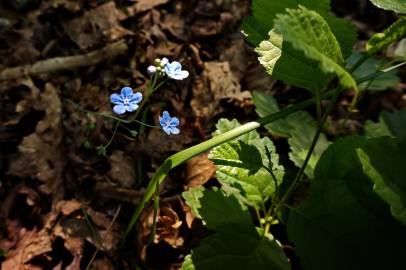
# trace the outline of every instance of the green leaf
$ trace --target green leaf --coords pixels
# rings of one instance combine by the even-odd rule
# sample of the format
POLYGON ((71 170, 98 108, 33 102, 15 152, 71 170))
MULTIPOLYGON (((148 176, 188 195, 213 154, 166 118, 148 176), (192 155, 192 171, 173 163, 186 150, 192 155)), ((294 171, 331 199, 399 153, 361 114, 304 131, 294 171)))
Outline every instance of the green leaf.
POLYGON ((252 11, 253 15, 248 17, 243 21, 242 28, 247 36, 247 40, 257 46, 262 40, 268 40, 268 34, 270 30, 274 28, 274 20, 278 13, 285 13, 286 9, 289 8, 293 9, 298 7, 298 5, 304 6, 321 14, 325 20, 329 23, 330 27, 340 44, 344 56, 346 57, 351 54, 352 47, 356 40, 356 29, 350 22, 330 15, 330 0, 284 0, 283 2, 279 1, 259 0, 252 0, 252 11))
MULTIPOLYGON (((309 150, 314 137, 317 131, 317 123, 308 113, 303 111, 295 114, 295 118, 290 123, 290 138, 288 138, 288 142, 291 150, 289 154, 289 157, 294 163, 299 168, 303 166, 306 157, 309 150)), ((318 140, 316 145, 311 155, 304 172, 309 178, 313 178, 314 173, 314 169, 319 159, 323 153, 328 147, 330 143, 326 138, 325 134, 321 133, 318 140)))
MULTIPOLYGON (((395 87, 400 81, 400 79, 397 75, 397 70, 392 70, 381 75, 370 81, 365 82, 357 86, 361 90, 366 90, 377 91, 384 90, 395 87)), ((389 62, 385 60, 373 58, 369 58, 354 71, 353 75, 355 79, 360 79, 377 72, 385 65, 389 62)), ((363 55, 355 51, 351 55, 347 60, 347 68, 349 68, 355 64, 363 55)))
POLYGON ((392 136, 392 135, 385 122, 382 117, 379 117, 379 121, 376 123, 370 120, 367 120, 364 126, 364 129, 365 135, 367 138, 371 138, 387 136, 392 136))
POLYGON ((402 109, 400 110, 392 113, 387 111, 382 111, 382 116, 391 133, 394 137, 406 137, 406 109, 402 109))
POLYGON ((380 144, 383 139, 374 139, 368 140, 359 136, 339 140, 328 148, 320 159, 315 170, 315 177, 312 181, 310 189, 311 196, 298 207, 291 210, 287 225, 289 239, 294 243, 296 251, 305 270, 328 270, 389 269, 401 269, 404 264, 403 258, 406 251, 404 245, 406 238, 404 227, 392 217, 386 204, 372 190, 372 183, 364 173, 356 152, 357 148, 368 147, 369 143, 380 144))
MULTIPOLYGON (((252 99, 256 108, 256 112, 260 117, 264 117, 271 114, 279 111, 280 109, 278 104, 274 97, 259 91, 252 91, 252 99)), ((265 125, 265 126, 268 131, 275 135, 282 137, 290 137, 290 129, 291 127, 286 119, 287 118, 282 118, 265 125)))
POLYGON ((394 57, 400 60, 406 60, 406 38, 403 38, 398 44, 394 52, 394 57))
MULTIPOLYGON (((317 123, 310 114, 304 111, 300 111, 273 122, 265 126, 271 133, 283 137, 287 137, 291 151, 289 154, 290 159, 294 162, 296 166, 300 167, 302 166, 314 136, 317 130, 317 123)), ((274 97, 265 94, 258 91, 253 91, 253 99, 258 114, 262 117, 279 111, 279 107, 274 97)), ((320 156, 328 146, 329 142, 324 134, 322 133, 314 150, 305 170, 305 174, 311 179, 313 176, 313 171, 320 156)))
POLYGON ((216 165, 239 168, 248 170, 248 176, 257 173, 262 167, 262 158, 260 153, 258 149, 254 145, 250 145, 242 141, 232 141, 218 148, 217 151, 222 152, 216 157, 214 156, 210 158, 214 163, 216 165))
POLYGON ((398 13, 406 13, 406 1, 404 0, 371 0, 371 1, 374 5, 378 7, 386 10, 390 10, 394 11, 398 13))
POLYGON ((294 48, 303 52, 308 58, 318 62, 322 70, 327 73, 331 73, 337 75, 342 86, 348 88, 352 88, 356 89, 356 82, 348 72, 341 66, 344 62, 339 43, 331 31, 327 22, 317 12, 309 10, 302 6, 295 10, 287 9, 287 14, 278 14, 275 20, 275 29, 282 34, 284 40, 290 42, 294 48))
POLYGON ((246 207, 237 200, 235 196, 231 195, 227 195, 221 190, 207 190, 207 189, 203 191, 203 197, 200 198, 200 205, 199 212, 207 227, 212 230, 216 230, 217 227, 222 225, 231 223, 244 225, 248 227, 253 226, 252 222, 251 217, 246 207))
POLYGON ((358 156, 363 166, 364 173, 368 176, 374 184, 374 191, 385 201, 390 205, 391 212, 393 216, 406 225, 406 186, 404 170, 406 166, 405 151, 406 153, 406 139, 394 139, 386 138, 379 143, 371 143, 367 145, 367 147, 357 149, 358 156))
POLYGON ((286 270, 290 269, 289 263, 283 251, 276 241, 259 235, 253 226, 245 226, 241 224, 229 224, 218 227, 214 234, 202 240, 201 245, 192 251, 192 254, 185 259, 182 269, 187 270, 229 270, 233 270, 237 269, 242 270, 266 270, 270 269, 275 270, 286 270))
POLYGON ((261 65, 263 65, 266 71, 271 75, 287 84, 289 84, 309 90, 314 93, 319 91, 330 82, 333 76, 323 73, 317 62, 306 57, 302 51, 296 49, 288 42, 284 41, 282 35, 274 29, 269 32, 269 38, 261 42, 255 50, 259 55, 258 59, 261 65))
MULTIPOLYGON (((372 36, 370 40, 367 42, 366 47, 367 52, 372 55, 373 54, 384 49, 393 43, 403 38, 406 34, 406 15, 400 18, 382 33, 378 33, 372 36)), ((406 12, 406 1, 404 7, 406 12)))
POLYGON ((387 111, 382 112, 377 123, 371 121, 367 121, 365 125, 365 135, 370 138, 375 137, 389 136, 394 137, 406 137, 406 110, 404 109, 392 113, 387 111))
MULTIPOLYGON (((262 165, 269 167, 269 162, 265 150, 266 146, 270 150, 271 154, 272 169, 278 183, 282 181, 284 172, 283 167, 279 165, 279 158, 276 152, 275 147, 270 139, 266 138, 261 139, 259 135, 255 130, 251 132, 243 135, 234 140, 222 144, 212 149, 208 158, 215 162, 217 166, 216 176, 225 191, 236 196, 241 201, 249 205, 256 207, 262 207, 275 190, 275 181, 273 178, 262 165)), ((221 118, 216 126, 218 130, 213 134, 219 134, 232 129, 240 124, 235 120, 229 121, 221 118)))
POLYGON ((202 185, 198 187, 190 188, 182 193, 182 197, 183 197, 187 205, 191 208, 191 212, 198 218, 202 219, 202 218, 199 212, 199 208, 201 208, 201 204, 200 201, 203 196, 203 193, 205 189, 202 185))
POLYGON ((256 50, 260 55, 260 61, 271 75, 278 79, 283 81, 288 84, 307 89, 313 92, 317 91, 325 86, 331 81, 332 77, 330 74, 324 74, 319 68, 317 62, 310 59, 305 56, 302 51, 293 48, 291 44, 283 40, 279 33, 270 30, 274 28, 274 21, 276 14, 285 12, 286 8, 297 8, 299 4, 320 13, 328 23, 332 31, 340 44, 344 57, 346 57, 351 53, 352 47, 356 40, 356 31, 355 27, 345 20, 330 15, 329 0, 288 0, 280 1, 258 0, 252 0, 252 7, 253 15, 244 20, 243 25, 244 33, 248 35, 247 38, 250 42, 257 46, 256 50), (267 41, 259 46, 261 41, 267 41))

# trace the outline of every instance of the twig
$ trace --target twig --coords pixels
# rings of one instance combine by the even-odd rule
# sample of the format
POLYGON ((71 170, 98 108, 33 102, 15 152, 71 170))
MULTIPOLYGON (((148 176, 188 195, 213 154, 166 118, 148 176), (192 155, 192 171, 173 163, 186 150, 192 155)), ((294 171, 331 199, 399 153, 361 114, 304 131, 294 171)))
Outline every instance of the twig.
POLYGON ((0 80, 10 80, 29 75, 34 75, 44 73, 60 71, 60 70, 75 69, 81 67, 95 65, 105 60, 116 57, 116 56, 124 53, 128 48, 128 47, 124 40, 120 40, 120 41, 110 44, 101 49, 88 53, 80 55, 71 56, 63 57, 57 57, 39 61, 31 65, 27 65, 9 68, 4 69, 0 74, 0 80))

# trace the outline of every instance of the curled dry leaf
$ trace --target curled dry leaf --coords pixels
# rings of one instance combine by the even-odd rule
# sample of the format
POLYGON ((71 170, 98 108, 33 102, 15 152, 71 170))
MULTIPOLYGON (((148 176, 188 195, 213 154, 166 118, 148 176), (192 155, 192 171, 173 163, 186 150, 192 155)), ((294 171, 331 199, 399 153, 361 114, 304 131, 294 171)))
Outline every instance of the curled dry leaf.
MULTIPOLYGON (((157 214, 156 235, 155 233, 154 243, 156 244, 160 242, 160 241, 164 241, 173 247, 176 248, 183 245, 184 241, 183 237, 179 235, 182 222, 179 218, 178 214, 174 211, 169 203, 161 203, 157 214)), ((139 232, 137 242, 138 240, 138 253, 142 261, 145 261, 147 254, 146 252, 149 239, 152 231, 152 227, 154 222, 154 209, 150 206, 144 210, 137 224, 137 231, 139 232)))
POLYGON ((209 179, 213 177, 216 171, 216 167, 213 162, 208 159, 208 152, 199 155, 191 159, 186 162, 186 173, 185 188, 196 187, 204 185, 209 179))
POLYGON ((67 22, 63 26, 70 39, 76 43, 81 49, 86 49, 103 43, 117 40, 127 35, 132 34, 132 32, 124 28, 120 25, 120 21, 126 19, 126 15, 117 9, 114 0, 107 3, 102 5, 101 5, 96 8, 84 13, 84 15, 80 17, 67 22))

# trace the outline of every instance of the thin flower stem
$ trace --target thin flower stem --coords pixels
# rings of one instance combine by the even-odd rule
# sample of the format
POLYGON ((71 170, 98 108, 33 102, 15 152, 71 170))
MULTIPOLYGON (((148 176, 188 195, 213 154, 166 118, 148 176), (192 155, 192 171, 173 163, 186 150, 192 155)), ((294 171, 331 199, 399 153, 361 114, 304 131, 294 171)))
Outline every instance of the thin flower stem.
POLYGON ((148 100, 150 96, 153 92, 156 84, 159 78, 160 77, 158 73, 155 73, 152 78, 152 79, 153 80, 148 83, 145 95, 142 100, 137 110, 134 115, 129 118, 129 122, 132 122, 136 120, 143 107, 148 100))
POLYGON ((351 73, 351 74, 367 60, 373 55, 365 54, 363 56, 358 59, 356 63, 349 69, 349 73, 351 73))
POLYGON ((109 141, 107 141, 109 142, 102 147, 105 149, 107 149, 112 142, 115 136, 117 131, 120 124, 118 121, 115 126, 115 128, 113 132, 113 134, 109 141))

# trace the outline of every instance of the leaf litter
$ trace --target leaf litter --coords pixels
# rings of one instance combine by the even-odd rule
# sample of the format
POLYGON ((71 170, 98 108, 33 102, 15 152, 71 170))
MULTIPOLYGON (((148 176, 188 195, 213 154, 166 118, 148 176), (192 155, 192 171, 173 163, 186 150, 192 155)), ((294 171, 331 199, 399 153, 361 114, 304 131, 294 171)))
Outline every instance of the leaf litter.
MULTIPOLYGON (((264 72, 239 28, 242 19, 249 14, 249 1, 223 0, 195 1, 146 0, 130 1, 59 1, 23 1, 20 8, 0 4, 0 17, 2 24, 0 30, 0 74, 15 67, 19 70, 11 77, 0 76, 1 125, 0 144, 2 151, 0 161, 0 255, 1 269, 81 269, 88 264, 95 269, 134 269, 135 265, 148 269, 178 269, 184 258, 202 237, 208 234, 180 198, 179 194, 191 187, 217 184, 213 179, 215 167, 207 158, 207 153, 199 155, 171 173, 161 191, 156 233, 152 243, 148 244, 153 222, 153 209, 151 205, 145 209, 137 225, 137 234, 132 234, 126 246, 128 257, 120 249, 124 229, 152 174, 167 156, 210 137, 218 117, 256 119, 250 95, 252 90, 262 90, 278 94, 290 92, 289 88, 282 87, 264 72), (111 111, 107 97, 125 84, 141 91, 147 80, 146 68, 157 57, 180 58, 191 74, 189 81, 166 84, 161 93, 152 95, 148 121, 155 121, 163 110, 161 103, 171 112, 180 115, 182 134, 169 138, 160 130, 148 129, 134 140, 129 140, 128 131, 120 128, 116 137, 105 156, 98 156, 95 147, 106 143, 113 133, 114 125, 110 120, 79 110, 77 104, 87 110, 100 113, 111 111), (42 72, 31 72, 34 67, 42 72), (92 260, 92 255, 97 250, 97 256, 92 260), (89 56, 97 58, 88 62, 89 56)), ((377 107, 404 106, 403 95, 396 93, 384 97, 379 104, 369 104, 371 112, 377 107)))

